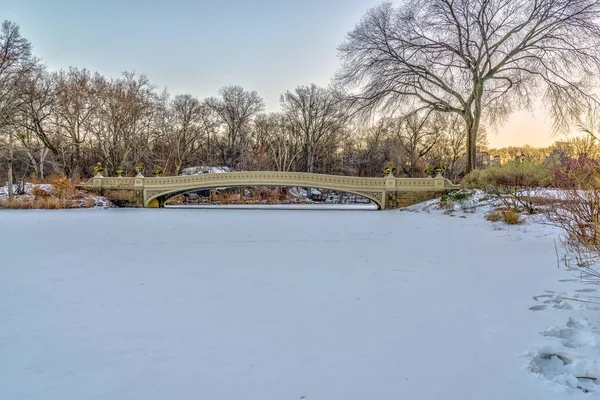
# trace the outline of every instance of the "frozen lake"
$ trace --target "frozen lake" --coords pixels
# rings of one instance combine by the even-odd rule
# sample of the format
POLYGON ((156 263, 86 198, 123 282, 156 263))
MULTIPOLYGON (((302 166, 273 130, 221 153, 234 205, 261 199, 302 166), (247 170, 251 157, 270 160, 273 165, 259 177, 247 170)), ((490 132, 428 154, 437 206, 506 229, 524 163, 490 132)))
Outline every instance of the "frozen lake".
POLYGON ((567 392, 527 371, 530 360, 523 355, 539 341, 539 333, 549 325, 565 324, 567 316, 556 312, 529 310, 537 303, 531 298, 548 290, 570 290, 582 286, 575 282, 558 282, 570 274, 556 267, 552 230, 534 224, 494 231, 481 215, 449 217, 436 213, 334 211, 330 210, 117 209, 111 210, 29 211, 0 211, 0 399, 99 399, 257 399, 355 400, 376 399, 537 399, 586 398, 583 394, 567 392))

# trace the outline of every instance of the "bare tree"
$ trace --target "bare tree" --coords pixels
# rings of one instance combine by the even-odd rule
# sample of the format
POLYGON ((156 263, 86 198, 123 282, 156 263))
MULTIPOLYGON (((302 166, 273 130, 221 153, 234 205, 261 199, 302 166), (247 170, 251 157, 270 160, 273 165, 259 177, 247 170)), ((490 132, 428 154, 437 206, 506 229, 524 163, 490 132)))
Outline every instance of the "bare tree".
MULTIPOLYGON (((445 134, 432 151, 432 153, 438 153, 434 155, 438 162, 446 167, 445 176, 455 181, 464 170, 465 162, 466 139, 467 135, 463 120, 457 115, 450 115, 449 118, 445 118, 445 134)), ((478 141, 485 137, 482 130, 478 136, 478 141)))
POLYGON ((96 111, 90 128, 95 139, 95 144, 99 148, 101 161, 105 164, 108 173, 114 172, 120 167, 130 168, 146 159, 151 148, 150 143, 156 96, 154 88, 145 75, 136 75, 132 73, 124 73, 123 78, 107 82, 102 82, 98 94, 101 101, 100 106, 96 111))
POLYGON ((36 60, 32 57, 31 46, 28 40, 21 36, 19 27, 16 23, 9 21, 3 21, 0 27, 0 133, 8 132, 9 139, 8 174, 8 191, 9 197, 12 201, 13 195, 13 173, 14 129, 9 128, 14 122, 14 117, 18 106, 21 100, 21 95, 20 91, 22 83, 30 72, 36 68, 36 60))
POLYGON ((239 86, 229 86, 222 88, 219 92, 221 98, 209 98, 204 102, 219 115, 225 127, 225 137, 220 143, 220 148, 223 162, 228 166, 234 168, 240 168, 243 164, 244 148, 247 143, 249 132, 249 124, 253 117, 264 109, 264 103, 262 98, 254 91, 248 92, 239 86))
POLYGON ((170 147, 175 168, 175 174, 178 175, 183 164, 189 160, 190 156, 196 153, 201 149, 206 137, 209 137, 210 133, 214 128, 214 119, 209 118, 212 111, 207 105, 191 95, 190 94, 176 96, 171 103, 171 110, 172 120, 171 131, 168 139, 171 143, 170 147))
POLYGON ((400 146, 403 150, 407 158, 407 166, 406 171, 409 177, 415 177, 418 169, 417 166, 420 160, 427 155, 442 138, 444 134, 444 122, 440 115, 429 110, 422 111, 413 113, 393 121, 393 130, 399 141, 400 146))
POLYGON ((387 162, 392 161, 392 149, 397 147, 391 143, 393 140, 388 119, 382 117, 372 126, 354 135, 354 145, 359 154, 358 157, 357 168, 359 176, 380 176, 384 167, 387 162))
POLYGON ((321 144, 326 141, 326 136, 338 133, 343 129, 347 116, 341 102, 332 90, 318 87, 312 83, 310 86, 299 86, 293 93, 288 91, 281 96, 280 103, 283 111, 295 127, 303 133, 304 139, 306 166, 305 172, 314 172, 315 158, 321 144))
POLYGON ((549 106, 557 128, 564 126, 575 118, 592 98, 590 87, 597 77, 600 64, 598 53, 600 42, 600 3, 596 0, 406 0, 397 9, 388 2, 371 9, 338 49, 343 65, 337 79, 354 93, 351 97, 360 111, 384 109, 393 110, 399 107, 424 108, 458 114, 464 119, 467 132, 467 173, 475 167, 476 141, 483 118, 492 123, 500 121, 517 107, 530 106, 532 98, 539 88, 545 90, 543 97, 549 106))
POLYGON ((303 151, 302 142, 302 134, 289 120, 286 116, 280 113, 273 113, 260 115, 255 119, 255 130, 258 142, 264 145, 274 164, 277 171, 291 171, 294 167, 303 151))
MULTIPOLYGON (((54 121, 54 112, 57 96, 56 81, 53 75, 48 73, 45 69, 41 68, 27 76, 21 85, 21 98, 15 123, 19 131, 18 138, 25 149, 38 177, 44 178, 44 164, 50 150, 57 161, 61 160, 60 141, 54 121)), ((68 174, 70 170, 64 171, 68 174)))
POLYGON ((82 146, 86 146, 90 133, 90 125, 93 121, 94 115, 101 105, 102 91, 105 85, 105 79, 97 73, 93 74, 85 69, 69 68, 68 70, 59 72, 55 75, 56 85, 56 103, 54 107, 54 120, 57 130, 65 139, 69 147, 68 155, 65 160, 65 168, 71 174, 81 175, 87 168, 83 161, 82 146))

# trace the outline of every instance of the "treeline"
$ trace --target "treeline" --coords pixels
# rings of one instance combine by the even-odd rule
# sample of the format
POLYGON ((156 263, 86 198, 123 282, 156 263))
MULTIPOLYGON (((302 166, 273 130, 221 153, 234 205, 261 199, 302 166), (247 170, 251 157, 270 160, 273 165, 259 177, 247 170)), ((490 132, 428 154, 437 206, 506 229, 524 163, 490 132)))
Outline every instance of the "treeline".
POLYGON ((576 137, 562 140, 558 140, 548 147, 535 147, 527 145, 523 146, 512 146, 501 148, 492 148, 485 150, 493 157, 498 156, 502 165, 521 159, 535 164, 544 163, 552 165, 564 165, 571 160, 575 160, 584 157, 593 160, 600 160, 600 142, 593 136, 587 135, 580 137, 576 137))
POLYGON ((418 176, 441 167, 452 180, 478 167, 478 147, 485 143, 485 127, 503 122, 515 109, 528 109, 541 96, 557 129, 567 130, 577 124, 594 136, 598 126, 583 120, 600 112, 598 97, 594 94, 600 78, 600 2, 593 0, 558 0, 536 1, 523 0, 459 1, 431 0, 423 2, 384 3, 369 10, 337 49, 341 65, 333 80, 334 87, 300 86, 281 95, 279 112, 267 114, 260 94, 237 86, 224 87, 213 97, 202 99, 189 94, 173 95, 159 89, 143 74, 125 73, 120 78, 107 77, 79 68, 49 72, 33 54, 30 43, 22 37, 16 24, 5 20, 0 29, 0 153, 8 162, 1 164, 9 176, 31 174, 61 173, 82 179, 90 175, 94 164, 103 163, 107 175, 122 169, 129 174, 139 164, 174 175, 188 165, 221 165, 240 170, 271 169, 371 176, 380 174, 387 161, 394 162, 400 175, 418 176))
POLYGON ((422 176, 428 168, 443 166, 450 177, 456 177, 464 170, 465 130, 459 119, 426 110, 396 118, 384 117, 369 124, 353 117, 348 104, 335 89, 312 85, 300 86, 281 95, 279 112, 266 113, 263 100, 258 93, 238 86, 228 86, 221 89, 217 96, 201 99, 190 94, 173 95, 156 87, 145 75, 127 72, 118 78, 109 78, 87 70, 73 67, 65 70, 49 71, 33 54, 30 43, 22 37, 16 24, 5 20, 0 31, 0 91, 0 152, 2 159, 2 177, 11 172, 18 181, 33 174, 41 178, 53 174, 61 174, 78 179, 89 177, 97 163, 102 163, 106 175, 113 175, 121 168, 129 175, 141 163, 149 174, 156 169, 168 174, 179 174, 183 167, 199 165, 223 165, 238 170, 266 170, 301 171, 378 177, 388 161, 395 162, 400 175, 422 176))

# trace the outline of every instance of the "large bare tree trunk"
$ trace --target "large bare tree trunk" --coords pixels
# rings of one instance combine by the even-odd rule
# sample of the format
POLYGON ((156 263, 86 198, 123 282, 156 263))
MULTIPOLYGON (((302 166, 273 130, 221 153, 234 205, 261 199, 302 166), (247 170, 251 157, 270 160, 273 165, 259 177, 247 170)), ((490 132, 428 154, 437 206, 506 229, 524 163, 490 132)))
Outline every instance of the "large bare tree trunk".
POLYGON ((183 163, 183 161, 182 160, 179 160, 175 161, 175 176, 178 176, 180 174, 183 163))
POLYGON ((14 197, 13 186, 13 160, 14 156, 13 141, 13 134, 12 130, 9 130, 9 146, 8 169, 8 193, 9 201, 13 201, 14 197))
MULTIPOLYGON (((307 165, 306 172, 311 173, 313 172, 314 165, 313 150, 311 142, 311 139, 308 139, 307 142, 306 146, 307 158, 307 165)), ((306 187, 306 198, 310 200, 312 199, 312 188, 310 187, 306 187)))
POLYGON ((310 139, 308 139, 306 147, 307 157, 307 161, 306 172, 311 173, 313 172, 314 168, 314 151, 310 139))
POLYGON ((467 174, 476 169, 476 154, 477 150, 476 146, 478 133, 481 121, 482 107, 483 85, 480 83, 475 85, 474 99, 473 106, 473 110, 468 109, 465 118, 467 129, 467 157, 466 172, 467 174))
POLYGON ((465 118, 467 124, 467 156, 465 173, 467 174, 475 169, 476 161, 476 147, 475 145, 476 141, 475 139, 476 135, 474 122, 472 118, 469 117, 465 118))
POLYGON ((84 176, 84 171, 82 167, 82 163, 81 161, 82 157, 81 150, 81 145, 79 141, 75 140, 74 144, 75 150, 75 156, 73 162, 72 173, 80 176, 84 176))
POLYGON ((39 176, 42 180, 43 179, 45 178, 44 173, 45 175, 44 166, 45 160, 49 152, 49 149, 47 148, 43 148, 40 152, 39 172, 39 176))
POLYGON ((29 159, 33 166, 35 174, 38 177, 40 177, 40 172, 38 167, 38 163, 36 162, 35 158, 32 153, 27 147, 26 149, 26 153, 29 159))

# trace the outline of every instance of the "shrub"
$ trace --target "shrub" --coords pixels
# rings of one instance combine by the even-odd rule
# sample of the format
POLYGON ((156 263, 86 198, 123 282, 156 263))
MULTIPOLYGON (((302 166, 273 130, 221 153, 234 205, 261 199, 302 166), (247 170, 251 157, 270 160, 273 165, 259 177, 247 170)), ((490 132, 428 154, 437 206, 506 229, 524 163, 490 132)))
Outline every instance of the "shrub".
POLYGON ((449 195, 443 195, 440 199, 439 204, 439 208, 446 211, 454 211, 455 206, 455 202, 450 199, 449 195))
POLYGON ((85 207, 91 207, 95 204, 94 200, 90 198, 84 204, 79 204, 68 199, 61 199, 51 196, 41 197, 32 199, 22 198, 16 198, 11 201, 7 199, 0 200, 0 207, 10 209, 63 209, 85 207))
POLYGON ((493 222, 497 222, 502 221, 509 225, 513 225, 522 224, 523 220, 520 214, 514 209, 506 208, 507 209, 493 210, 489 212, 485 215, 486 220, 493 222))
POLYGON ((556 188, 557 187, 565 189, 575 189, 580 186, 585 185, 586 187, 586 182, 590 182, 598 179, 598 171, 600 168, 600 161, 590 158, 586 154, 582 154, 576 159, 567 159, 561 164, 557 166, 553 169, 553 177, 556 188))
POLYGON ((481 170, 474 170, 463 178, 462 182, 463 186, 471 188, 480 188, 486 190, 493 188, 536 187, 547 187, 553 183, 553 176, 549 168, 543 164, 528 162, 521 163, 516 161, 502 166, 497 166, 491 167, 481 170))
POLYGON ((40 198, 44 198, 52 196, 51 195, 51 193, 45 189, 37 185, 35 185, 34 187, 33 185, 32 193, 36 199, 40 198))
POLYGON ((538 195, 539 188, 533 188, 531 189, 497 190, 491 193, 492 194, 503 203, 504 207, 514 210, 516 212, 525 212, 530 215, 538 213, 540 206, 548 204, 548 198, 538 195))
POLYGON ((0 199, 0 207, 10 209, 30 209, 34 208, 34 203, 32 200, 18 199, 13 199, 12 201, 7 199, 0 199))
POLYGON ((473 192, 470 192, 461 191, 457 192, 453 192, 447 195, 448 198, 458 202, 462 201, 467 200, 473 197, 473 192))
POLYGON ((562 199, 552 207, 546 209, 545 214, 550 222, 559 227, 564 231, 564 240, 568 247, 590 249, 600 254, 600 189, 568 189, 561 192, 562 199))
POLYGON ((474 195, 474 191, 460 191, 449 194, 450 198, 455 202, 458 203, 461 209, 465 213, 474 213, 475 211, 477 201, 474 195))
POLYGON ((457 203, 462 211, 466 213, 471 213, 475 212, 476 202, 473 191, 467 191, 461 190, 461 191, 449 193, 441 197, 439 204, 440 209, 443 209, 449 211, 453 211, 457 203))
POLYGON ((497 210, 492 210, 485 214, 485 219, 492 222, 497 222, 502 220, 502 215, 501 211, 497 210))
POLYGON ((70 179, 64 176, 58 176, 54 175, 46 180, 40 180, 36 177, 32 178, 33 186, 31 196, 15 197, 11 202, 8 199, 0 200, 0 207, 16 209, 62 209, 88 207, 93 207, 95 203, 94 199, 79 191, 70 179), (52 187, 45 188, 39 185, 44 184, 52 184, 52 187))
POLYGON ((58 198, 54 197, 44 197, 46 198, 41 198, 34 201, 34 208, 41 209, 53 209, 70 208, 70 203, 65 202, 58 198))
POLYGON ((488 193, 493 195, 503 203, 505 207, 512 209, 516 212, 524 211, 530 214, 534 214, 538 212, 538 202, 543 199, 535 194, 541 188, 547 187, 553 183, 553 176, 549 168, 543 164, 527 162, 523 163, 513 162, 506 165, 497 167, 493 167, 483 170, 476 170, 467 175, 463 180, 463 185, 470 187, 475 187, 483 189, 488 193))
POLYGON ((75 186, 72 181, 68 178, 64 176, 52 176, 49 180, 53 187, 52 195, 58 198, 63 199, 71 199, 75 198, 76 192, 75 186))
POLYGON ((522 220, 521 216, 516 210, 512 209, 507 209, 502 212, 502 220, 506 223, 510 225, 515 225, 524 223, 523 222, 523 218, 522 220))
POLYGON ((90 208, 94 207, 96 203, 94 199, 94 198, 89 197, 84 201, 86 202, 81 205, 85 208, 90 208))
POLYGON ((564 232, 561 240, 566 252, 563 258, 563 262, 566 267, 580 272, 582 280, 588 283, 600 284, 600 272, 592 267, 600 254, 600 173, 597 162, 584 156, 567 162, 565 166, 555 171, 557 175, 557 180, 562 190, 552 207, 546 207, 544 214, 549 222, 561 228, 564 232))

